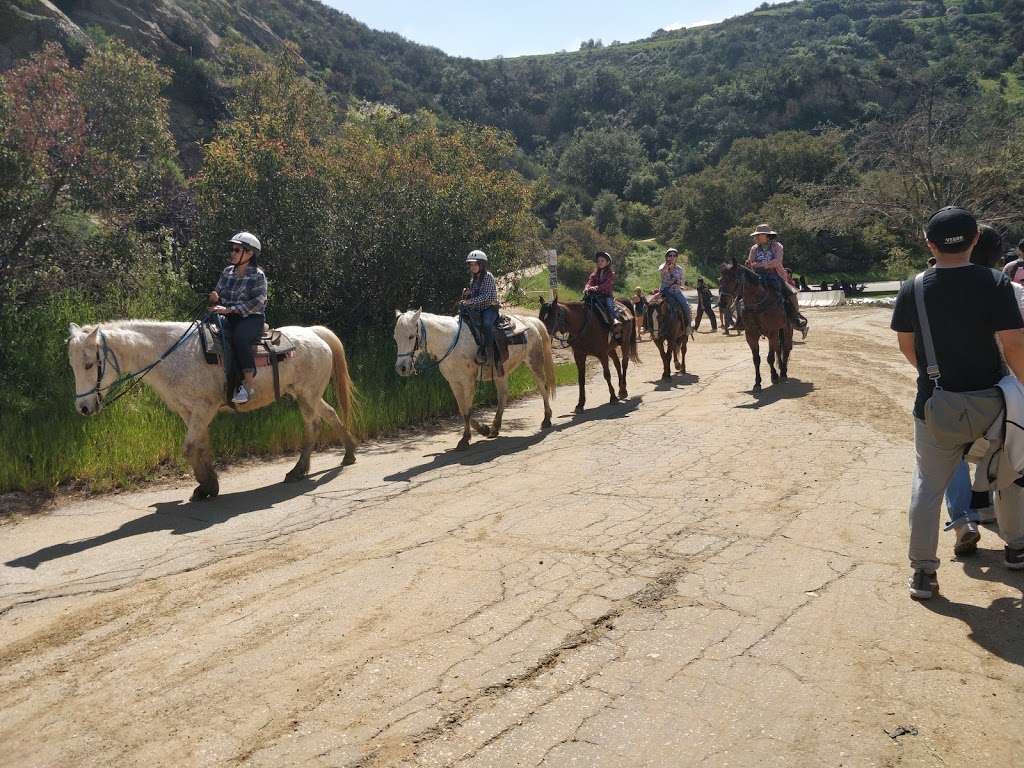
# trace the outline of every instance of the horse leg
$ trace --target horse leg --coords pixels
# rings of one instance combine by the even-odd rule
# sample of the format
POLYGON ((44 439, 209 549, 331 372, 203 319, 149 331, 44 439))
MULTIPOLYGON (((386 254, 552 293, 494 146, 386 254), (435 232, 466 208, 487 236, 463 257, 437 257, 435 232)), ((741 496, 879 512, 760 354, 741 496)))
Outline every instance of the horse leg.
POLYGON ((582 412, 585 407, 586 398, 585 377, 586 354, 574 350, 574 358, 578 373, 578 379, 579 397, 578 402, 575 408, 575 412, 582 412))
POLYGON ((658 338, 656 342, 663 364, 663 371, 662 380, 667 381, 671 379, 671 360, 672 354, 669 340, 664 338, 658 338))
POLYGON ((616 370, 616 375, 619 387, 617 398, 623 400, 628 399, 628 394, 626 382, 626 372, 628 368, 628 354, 625 349, 625 344, 621 361, 617 352, 614 348, 609 351, 609 356, 613 363, 616 370))
POLYGON ((769 339, 769 351, 767 359, 769 365, 772 383, 777 383, 780 378, 775 366, 775 362, 777 355, 781 365, 781 351, 779 348, 779 340, 781 332, 770 334, 769 339))
POLYGON ((793 333, 792 328, 780 332, 781 338, 780 372, 782 381, 788 380, 788 363, 793 344, 793 333))
POLYGON ((551 427, 552 411, 551 400, 554 393, 549 391, 548 387, 542 348, 538 346, 531 350, 527 358, 527 362, 536 382, 542 397, 544 408, 544 419, 541 426, 543 430, 551 427))
POLYGON ((214 467, 212 453, 209 442, 209 425, 216 413, 215 409, 191 414, 186 422, 187 428, 186 438, 183 444, 183 452, 190 465, 199 484, 192 493, 191 501, 199 501, 219 495, 219 480, 214 467))
POLYGON ((355 450, 356 444, 354 439, 336 410, 321 397, 317 401, 314 406, 322 422, 334 428, 341 437, 345 450, 342 465, 346 466, 356 463, 355 450))
POLYGON ((609 390, 610 396, 609 402, 613 404, 618 402, 618 398, 614 387, 612 383, 609 365, 609 357, 607 351, 601 355, 599 357, 602 367, 603 375, 609 390))
POLYGON ((475 388, 475 374, 471 374, 470 384, 461 383, 457 385, 450 382, 452 390, 457 402, 460 412, 464 420, 464 428, 463 435, 456 447, 456 450, 466 450, 470 444, 471 430, 471 417, 475 388))
POLYGON ((755 383, 752 391, 757 394, 762 391, 760 368, 759 339, 759 334, 750 330, 745 330, 746 339, 751 352, 755 370, 755 383))
POLYGON ((680 365, 677 365, 677 370, 684 375, 686 374, 686 357, 688 342, 688 338, 684 333, 677 348, 680 354, 680 365))
POLYGON ((495 378, 494 382, 497 395, 497 405, 496 410, 492 424, 488 430, 481 433, 491 438, 495 438, 499 435, 501 426, 503 413, 508 395, 508 391, 507 378, 503 376, 495 378))
POLYGON ((299 406, 304 426, 302 445, 299 458, 294 466, 285 476, 285 482, 292 482, 300 480, 308 475, 312 450, 320 431, 323 418, 314 405, 304 399, 299 399, 299 406))

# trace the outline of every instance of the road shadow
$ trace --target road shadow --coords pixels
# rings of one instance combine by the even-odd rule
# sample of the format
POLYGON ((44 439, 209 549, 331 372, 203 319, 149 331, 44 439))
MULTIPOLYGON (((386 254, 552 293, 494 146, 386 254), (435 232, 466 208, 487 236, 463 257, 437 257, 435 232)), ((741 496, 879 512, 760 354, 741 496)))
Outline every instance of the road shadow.
POLYGON ((807 382, 791 377, 787 381, 769 385, 758 394, 754 393, 750 389, 745 392, 755 397, 753 402, 740 404, 733 407, 739 409, 759 409, 773 404, 782 400, 795 399, 801 398, 813 392, 815 388, 813 382, 807 382))
POLYGON ((965 574, 972 578, 1004 584, 1023 593, 1020 597, 998 597, 986 607, 951 601, 940 593, 929 600, 921 601, 921 605, 934 613, 962 621, 970 627, 969 638, 988 652, 1006 661, 1024 667, 1024 644, 1021 640, 1021 628, 1024 624, 1024 575, 1019 571, 1011 571, 1004 566, 1002 550, 979 550, 976 557, 962 559, 965 574))
POLYGON ((688 386, 699 383, 700 379, 699 375, 690 373, 683 374, 675 373, 667 380, 660 378, 646 382, 654 385, 654 391, 668 391, 680 387, 688 386))
POLYGON ((623 418, 636 411, 640 404, 641 397, 635 396, 617 403, 606 403, 579 413, 565 414, 558 417, 571 419, 556 424, 550 428, 531 435, 490 438, 476 437, 466 450, 460 451, 454 449, 426 455, 431 460, 384 477, 385 482, 407 482, 425 473, 450 466, 476 466, 488 463, 494 459, 523 451, 545 440, 549 435, 567 430, 591 421, 623 418))
POLYGON ((341 467, 331 469, 315 473, 300 481, 292 483, 280 483, 259 489, 229 493, 201 502, 181 501, 159 502, 153 505, 154 512, 125 522, 119 528, 98 536, 49 546, 4 563, 10 567, 37 568, 40 564, 72 555, 103 545, 135 536, 167 530, 172 536, 193 533, 225 522, 235 517, 268 509, 329 483, 340 475, 341 467))

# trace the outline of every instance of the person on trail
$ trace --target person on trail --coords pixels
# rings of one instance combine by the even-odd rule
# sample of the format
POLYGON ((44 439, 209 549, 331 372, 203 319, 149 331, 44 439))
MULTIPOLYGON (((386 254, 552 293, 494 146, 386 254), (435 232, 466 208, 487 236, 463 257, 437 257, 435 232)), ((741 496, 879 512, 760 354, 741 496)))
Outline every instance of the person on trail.
POLYGON ((497 375, 504 375, 503 364, 495 349, 494 338, 494 328, 498 318, 499 302, 496 281, 488 269, 488 256, 481 250, 473 250, 465 259, 471 277, 469 286, 464 292, 464 297, 460 304, 470 321, 480 328, 484 341, 483 347, 477 351, 477 362, 482 365, 492 361, 497 375))
POLYGON ((1016 258, 1012 260, 1003 267, 1003 272, 1009 276, 1012 282, 1019 284, 1024 284, 1024 238, 1017 243, 1017 249, 1016 258))
POLYGON ((603 303, 612 326, 613 331, 617 331, 621 324, 615 304, 614 297, 614 286, 615 274, 611 267, 611 256, 605 252, 599 252, 594 255, 595 269, 588 278, 584 291, 584 296, 592 300, 603 303))
POLYGON ((641 287, 637 286, 634 290, 634 293, 630 300, 633 310, 637 341, 641 340, 642 331, 646 326, 646 312, 648 304, 646 297, 641 287))
MULTIPOLYGON (((943 530, 955 530, 954 556, 961 557, 975 554, 980 536, 978 525, 995 522, 991 493, 984 491, 973 491, 968 463, 961 460, 945 493, 949 521, 943 530)), ((980 225, 979 230, 979 239, 970 256, 970 263, 996 270, 1002 255, 1002 236, 996 229, 988 225, 980 225)), ((1019 309, 1024 313, 1024 288, 1018 284, 1012 284, 1019 309)))
POLYGON ((268 295, 268 283, 264 272, 255 264, 261 252, 261 242, 250 232, 240 232, 229 240, 229 265, 223 271, 214 290, 207 296, 213 312, 224 316, 235 365, 243 378, 231 399, 234 404, 246 404, 254 392, 256 366, 252 345, 262 336, 268 295))
POLYGON ((678 250, 670 247, 665 253, 665 260, 659 268, 661 279, 660 295, 666 299, 672 301, 679 306, 683 313, 687 330, 692 327, 692 317, 689 303, 683 292, 683 286, 685 282, 685 274, 683 268, 678 265, 678 250))
POLYGON ((808 331, 808 321, 800 314, 797 293, 791 285, 791 279, 783 265, 784 247, 778 240, 778 234, 766 223, 757 226, 751 235, 755 240, 748 253, 747 266, 764 277, 769 286, 779 292, 788 318, 795 329, 799 330, 805 339, 808 331))
MULTIPOLYGON (((955 400, 977 412, 975 420, 988 420, 988 412, 1002 406, 1003 397, 997 385, 1005 373, 996 339, 1001 344, 1007 365, 1019 379, 1024 371, 1024 323, 1009 278, 969 260, 979 237, 977 222, 967 210, 951 206, 934 213, 925 226, 925 241, 937 264, 920 274, 921 289, 916 289, 917 279, 903 282, 892 315, 891 328, 897 332, 899 349, 918 372, 914 415, 916 464, 908 513, 910 533, 908 553, 912 570, 908 591, 914 599, 929 599, 937 589, 939 517, 943 494, 959 466, 967 443, 954 428, 964 421, 952 419, 955 400), (927 325, 923 325, 917 306, 917 290, 921 290, 927 325), (934 368, 929 370, 930 349, 934 347, 934 368), (925 343, 925 335, 931 336, 931 345, 925 343)), ((1024 566, 1024 551, 1006 549, 1006 562, 1010 568, 1024 566)))
POLYGON ((698 306, 694 327, 695 332, 699 328, 703 315, 706 314, 710 320, 713 332, 717 332, 717 320, 714 311, 712 301, 712 295, 710 289, 706 284, 703 277, 699 277, 697 282, 698 306))

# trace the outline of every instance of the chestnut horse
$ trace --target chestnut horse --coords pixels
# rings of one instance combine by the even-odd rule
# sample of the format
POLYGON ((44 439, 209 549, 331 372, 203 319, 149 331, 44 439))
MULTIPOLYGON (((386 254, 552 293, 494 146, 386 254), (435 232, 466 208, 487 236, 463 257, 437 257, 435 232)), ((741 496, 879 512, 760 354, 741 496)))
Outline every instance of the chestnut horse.
POLYGON ((691 329, 687 325, 682 309, 677 306, 670 306, 671 300, 663 299, 654 306, 653 310, 657 315, 657 326, 658 330, 655 340, 663 362, 663 373, 662 380, 667 382, 671 377, 670 363, 675 359, 676 371, 686 375, 686 355, 688 342, 691 329))
POLYGON ((763 277, 747 267, 737 264, 734 259, 731 265, 722 269, 719 289, 741 298, 743 303, 743 323, 746 339, 751 351, 755 369, 754 393, 760 393, 762 389, 761 381, 759 340, 762 335, 769 340, 768 362, 771 372, 772 383, 788 379, 788 363, 793 344, 793 330, 778 292, 766 284, 763 277), (776 357, 779 362, 779 372, 775 367, 776 357))
POLYGON ((575 411, 583 411, 586 401, 585 378, 585 363, 588 355, 596 357, 601 363, 604 377, 608 385, 611 404, 628 398, 626 375, 630 360, 639 364, 633 318, 622 319, 619 340, 615 340, 593 310, 583 302, 560 303, 556 294, 552 303, 547 303, 541 298, 540 317, 552 338, 557 333, 568 333, 578 373, 579 399, 575 411), (614 364, 618 378, 618 395, 612 384, 608 361, 610 357, 614 364), (622 360, 620 364, 617 347, 621 347, 622 360))

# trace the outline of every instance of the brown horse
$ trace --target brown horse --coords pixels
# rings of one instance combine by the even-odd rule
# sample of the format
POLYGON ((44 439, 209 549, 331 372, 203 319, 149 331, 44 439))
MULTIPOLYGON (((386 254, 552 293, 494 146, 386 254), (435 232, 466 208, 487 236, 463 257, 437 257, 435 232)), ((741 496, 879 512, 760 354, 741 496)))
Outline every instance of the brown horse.
POLYGON ((769 340, 768 362, 771 372, 772 383, 788 379, 788 363, 793 344, 793 330, 778 292, 765 283, 765 278, 745 266, 737 264, 734 260, 731 266, 723 268, 719 285, 728 293, 741 297, 743 304, 743 320, 746 339, 751 351, 756 375, 753 393, 760 393, 762 389, 761 381, 759 340, 762 335, 769 340), (776 357, 779 362, 779 372, 775 367, 776 357))
POLYGON ((601 363, 604 377, 609 389, 611 404, 628 398, 626 379, 629 361, 639 363, 633 317, 622 320, 619 340, 615 340, 592 308, 583 302, 559 303, 557 293, 550 304, 541 299, 540 318, 553 338, 557 333, 567 333, 578 371, 579 399, 575 411, 583 411, 586 401, 585 378, 585 363, 588 355, 596 357, 601 363), (617 394, 612 384, 608 362, 610 357, 617 372, 619 389, 617 394), (621 366, 618 352, 621 346, 621 366))
POLYGON ((672 300, 661 300, 652 310, 657 313, 657 322, 658 332, 655 338, 663 363, 663 373, 662 380, 669 380, 671 376, 670 364, 674 358, 677 372, 686 374, 686 354, 689 337, 691 330, 686 324, 685 318, 681 308, 674 306, 670 306, 672 300))

